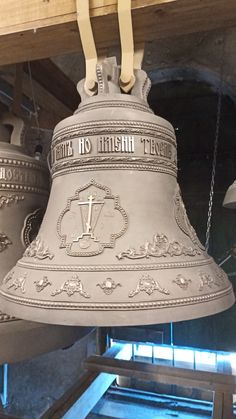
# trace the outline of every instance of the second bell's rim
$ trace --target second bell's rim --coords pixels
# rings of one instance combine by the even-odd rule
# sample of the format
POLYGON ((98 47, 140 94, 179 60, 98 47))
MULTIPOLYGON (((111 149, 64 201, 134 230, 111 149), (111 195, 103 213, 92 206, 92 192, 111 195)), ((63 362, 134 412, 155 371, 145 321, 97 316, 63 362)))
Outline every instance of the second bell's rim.
POLYGON ((223 206, 226 208, 232 209, 236 209, 236 183, 234 180, 233 184, 230 185, 227 191, 223 202, 223 206))

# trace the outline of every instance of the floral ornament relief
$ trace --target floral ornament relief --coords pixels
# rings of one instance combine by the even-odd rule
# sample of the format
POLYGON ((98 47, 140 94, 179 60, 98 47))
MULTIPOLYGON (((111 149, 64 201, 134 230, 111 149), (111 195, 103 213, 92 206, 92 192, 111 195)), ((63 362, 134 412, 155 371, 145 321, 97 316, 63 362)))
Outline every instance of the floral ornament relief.
POLYGON ((44 242, 42 241, 40 237, 37 237, 29 246, 25 251, 23 256, 26 257, 30 257, 41 260, 48 258, 50 259, 50 260, 54 258, 54 254, 52 254, 49 250, 49 248, 45 246, 44 242))
POLYGON ((34 283, 36 287, 36 291, 39 292, 43 291, 47 286, 51 286, 53 284, 48 280, 47 276, 44 276, 43 278, 37 281, 34 281, 34 283))
POLYGON ((110 278, 107 278, 102 284, 98 283, 97 286, 99 286, 103 291, 106 295, 111 295, 116 288, 123 286, 119 283, 115 283, 115 281, 110 278))
POLYGON ((5 278, 4 277, 3 283, 6 284, 12 279, 14 275, 14 271, 10 272, 9 272, 5 278))
POLYGON ((15 290, 20 289, 23 294, 25 293, 25 284, 27 275, 25 272, 23 275, 18 277, 14 279, 12 283, 7 286, 8 290, 9 289, 13 288, 15 290))
POLYGON ((189 236, 193 243, 199 247, 203 252, 205 249, 201 242, 200 242, 194 229, 190 223, 188 218, 184 204, 182 198, 180 190, 179 189, 177 193, 176 193, 174 201, 175 205, 175 218, 178 225, 181 230, 188 236, 189 236))
POLYGON ((133 259, 137 259, 155 257, 177 256, 185 255, 186 256, 195 256, 201 253, 199 249, 195 247, 187 247, 183 245, 176 241, 169 241, 166 235, 162 234, 155 234, 152 242, 146 241, 144 245, 140 246, 138 250, 133 248, 129 248, 128 250, 124 251, 117 255, 117 258, 120 260, 124 258, 133 259))
POLYGON ((187 289, 189 285, 192 281, 191 279, 186 279, 182 274, 178 274, 175 280, 171 281, 180 287, 182 289, 187 290, 187 289))
POLYGON ((9 239, 5 233, 0 233, 0 252, 2 252, 7 249, 8 246, 12 244, 11 240, 9 239))
POLYGON ((12 204, 17 203, 24 200, 25 198, 24 196, 12 195, 5 196, 3 195, 1 196, 0 197, 0 209, 4 207, 9 206, 12 204))
POLYGON ((163 294, 168 295, 171 293, 166 289, 161 287, 159 283, 152 278, 152 277, 147 274, 148 275, 143 275, 139 281, 137 286, 135 290, 134 290, 129 293, 129 297, 131 298, 140 293, 140 292, 144 292, 149 295, 153 294, 154 291, 157 291, 163 294))
POLYGON ((216 266, 215 269, 214 269, 217 280, 218 283, 218 279, 221 283, 224 283, 225 278, 226 280, 226 275, 223 269, 218 266, 216 266))
POLYGON ((65 281, 59 289, 51 293, 52 296, 55 296, 64 292, 66 292, 69 297, 70 297, 76 293, 78 293, 85 298, 90 298, 90 295, 85 292, 87 291, 84 291, 83 285, 80 279, 79 279, 78 275, 74 275, 72 278, 72 279, 65 281))
POLYGON ((212 288, 214 285, 219 286, 220 286, 220 284, 217 279, 213 278, 210 274, 207 274, 203 272, 201 272, 200 275, 200 284, 199 291, 202 291, 205 287, 212 288))

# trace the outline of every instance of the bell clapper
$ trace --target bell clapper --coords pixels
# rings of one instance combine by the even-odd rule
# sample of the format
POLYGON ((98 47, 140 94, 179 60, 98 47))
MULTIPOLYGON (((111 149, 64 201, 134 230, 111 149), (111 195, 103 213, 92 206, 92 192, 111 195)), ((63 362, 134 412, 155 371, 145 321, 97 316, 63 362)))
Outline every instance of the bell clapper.
POLYGON ((41 144, 39 143, 38 143, 35 148, 34 155, 36 160, 40 161, 42 158, 42 154, 43 148, 41 144))

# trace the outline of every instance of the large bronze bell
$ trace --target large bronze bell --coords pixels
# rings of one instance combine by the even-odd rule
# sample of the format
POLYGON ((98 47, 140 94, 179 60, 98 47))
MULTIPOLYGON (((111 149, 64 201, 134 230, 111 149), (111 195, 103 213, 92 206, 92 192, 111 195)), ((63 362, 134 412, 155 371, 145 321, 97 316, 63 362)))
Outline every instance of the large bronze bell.
MULTIPOLYGON (((7 273, 22 255, 26 248, 35 237, 38 231, 47 204, 49 192, 49 173, 44 164, 27 155, 22 145, 24 125, 22 120, 9 114, 0 117, 0 279, 2 280, 7 273), (9 131, 10 127, 14 129, 11 135, 9 131)), ((23 321, 7 315, 0 311, 0 364, 14 362, 34 356, 56 349, 70 345, 87 332, 86 328, 55 326, 23 321)), ((21 290, 24 295, 25 289, 25 277, 21 277, 21 290)), ((0 309, 2 308, 0 301, 0 309)))
POLYGON ((229 187, 227 191, 223 202, 223 206, 230 209, 235 209, 236 207, 236 181, 234 181, 232 185, 229 187))
POLYGON ((79 86, 82 101, 75 114, 59 123, 55 128, 51 149, 53 182, 48 207, 38 236, 26 250, 23 257, 6 276, 1 287, 1 294, 5 301, 4 306, 9 313, 38 321, 72 325, 136 325, 185 320, 210 315, 229 308, 235 300, 231 284, 226 275, 205 251, 187 217, 177 180, 176 153, 176 142, 174 130, 169 122, 153 114, 147 103, 147 95, 151 85, 145 71, 136 70, 136 81, 130 95, 122 94, 118 86, 119 71, 117 67, 104 66, 98 66, 98 95, 88 98, 81 82, 79 86))

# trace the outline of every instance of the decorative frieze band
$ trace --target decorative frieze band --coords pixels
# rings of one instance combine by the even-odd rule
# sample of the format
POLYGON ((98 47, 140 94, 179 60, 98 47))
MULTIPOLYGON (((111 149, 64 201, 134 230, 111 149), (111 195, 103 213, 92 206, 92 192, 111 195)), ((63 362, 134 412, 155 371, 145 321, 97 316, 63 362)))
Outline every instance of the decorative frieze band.
POLYGON ((94 165, 98 166, 106 163, 112 169, 112 165, 117 168, 122 164, 132 165, 134 170, 138 164, 140 166, 145 165, 145 170, 149 170, 148 166, 153 170, 160 171, 163 169, 176 174, 176 146, 162 139, 154 138, 145 136, 125 135, 108 135, 86 136, 81 137, 77 135, 77 137, 72 139, 65 139, 59 143, 53 143, 51 154, 52 174, 67 167, 74 168, 79 166, 79 170, 84 170, 82 167, 94 165))
POLYGON ((106 121, 96 121, 74 125, 68 127, 62 128, 54 132, 54 136, 52 142, 54 146, 62 141, 66 140, 64 139, 70 140, 79 136, 83 137, 97 135, 137 135, 151 137, 166 141, 170 143, 174 146, 176 146, 176 139, 173 131, 164 126, 147 122, 133 121, 124 121, 109 121, 109 125, 106 121))
POLYGON ((41 192, 48 193, 48 176, 47 169, 43 166, 23 161, 8 159, 0 159, 0 189, 29 192, 41 192))
MULTIPOLYGON (((60 310, 67 309, 94 311, 117 311, 121 310, 125 311, 134 310, 160 309, 177 307, 191 305, 198 303, 203 303, 223 298, 225 296, 232 293, 232 286, 222 289, 221 290, 198 296, 169 299, 163 299, 151 301, 116 303, 98 303, 92 302, 91 304, 84 302, 79 302, 75 301, 71 302, 60 301, 62 302, 50 301, 44 301, 36 299, 25 298, 9 294, 2 291, 0 292, 6 300, 27 306, 31 306, 44 309, 56 309, 60 310)), ((63 285, 59 292, 67 292, 68 288, 68 284, 63 284, 63 285)), ((140 285, 137 292, 141 291, 140 285)), ((78 287, 79 291, 84 290, 78 287)), ((89 294, 88 297, 84 297, 89 299, 89 294)))

